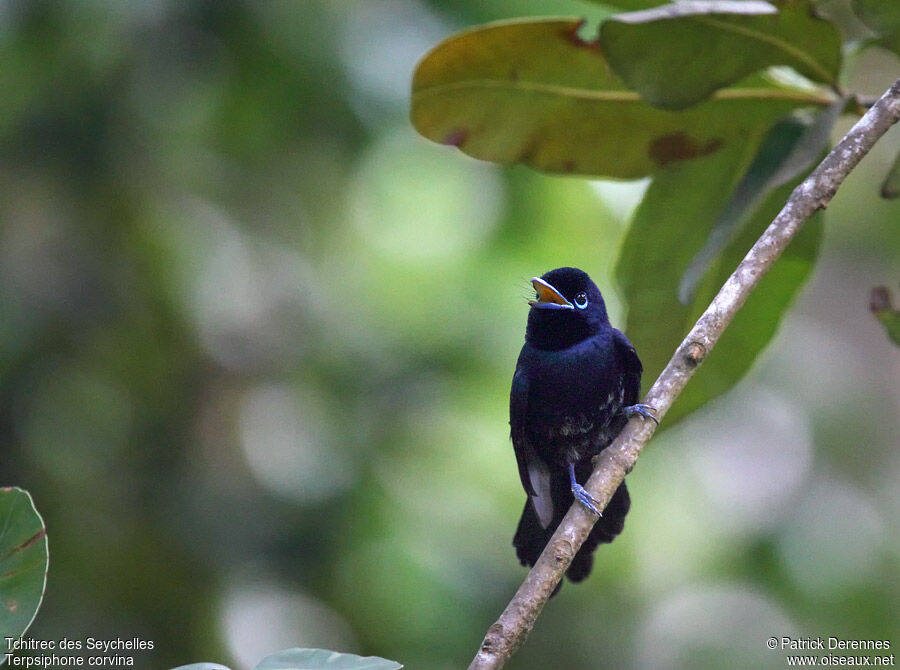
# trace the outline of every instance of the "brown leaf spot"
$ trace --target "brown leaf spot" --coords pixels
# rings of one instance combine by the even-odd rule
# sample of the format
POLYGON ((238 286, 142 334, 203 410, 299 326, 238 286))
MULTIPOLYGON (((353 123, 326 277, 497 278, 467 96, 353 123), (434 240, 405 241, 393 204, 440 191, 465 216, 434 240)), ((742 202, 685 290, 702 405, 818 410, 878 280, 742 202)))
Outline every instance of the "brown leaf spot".
POLYGON ((678 132, 659 137, 652 141, 648 150, 648 155, 655 163, 661 167, 673 162, 695 158, 711 154, 721 148, 723 142, 718 139, 711 140, 702 146, 694 139, 682 132, 678 132))
POLYGON ((456 128, 448 133, 442 140, 443 144, 460 148, 468 138, 468 131, 462 128, 456 128))
POLYGON ((570 159, 564 162, 563 167, 564 172, 569 173, 574 173, 576 165, 574 160, 570 159))

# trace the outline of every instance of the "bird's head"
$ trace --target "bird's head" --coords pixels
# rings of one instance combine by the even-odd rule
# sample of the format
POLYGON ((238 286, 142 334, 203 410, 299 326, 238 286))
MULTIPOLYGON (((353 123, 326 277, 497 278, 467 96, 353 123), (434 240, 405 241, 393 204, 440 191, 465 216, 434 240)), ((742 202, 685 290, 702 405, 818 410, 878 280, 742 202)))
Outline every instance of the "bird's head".
POLYGON ((600 291, 587 274, 578 268, 564 267, 553 270, 531 280, 535 291, 535 299, 528 302, 531 306, 526 332, 526 340, 539 349, 563 349, 578 343, 598 333, 602 328, 610 326, 604 301, 600 291))

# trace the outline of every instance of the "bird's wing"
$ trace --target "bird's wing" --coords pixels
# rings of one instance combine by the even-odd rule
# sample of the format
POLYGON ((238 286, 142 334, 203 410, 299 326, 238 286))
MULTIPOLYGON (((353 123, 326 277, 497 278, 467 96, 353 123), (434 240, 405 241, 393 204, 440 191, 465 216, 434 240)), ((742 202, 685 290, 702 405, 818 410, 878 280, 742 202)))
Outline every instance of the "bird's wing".
POLYGON ((623 404, 627 406, 636 404, 639 400, 641 376, 643 369, 641 362, 633 346, 625 335, 618 330, 614 330, 614 339, 618 356, 624 368, 623 380, 624 384, 623 404))
POLYGON ((532 451, 526 444, 525 428, 527 412, 529 380, 523 369, 517 369, 513 378, 510 396, 510 417, 511 437, 517 461, 521 482, 524 489, 529 496, 536 496, 529 474, 527 452, 532 451))
POLYGON ((552 521, 554 514, 554 504, 552 494, 550 470, 544 460, 537 455, 528 440, 526 434, 526 419, 528 412, 528 402, 529 380, 523 369, 517 369, 513 379, 510 400, 510 415, 511 435, 522 485, 530 500, 540 525, 546 529, 552 521))

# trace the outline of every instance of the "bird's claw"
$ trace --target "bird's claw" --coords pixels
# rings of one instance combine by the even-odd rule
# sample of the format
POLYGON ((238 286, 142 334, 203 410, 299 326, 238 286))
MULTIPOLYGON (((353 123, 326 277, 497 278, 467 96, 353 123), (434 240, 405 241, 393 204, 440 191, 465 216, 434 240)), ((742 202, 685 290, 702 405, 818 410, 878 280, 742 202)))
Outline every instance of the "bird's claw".
POLYGON ((639 415, 653 421, 659 426, 659 420, 655 417, 656 408, 650 406, 645 404, 635 404, 624 408, 623 410, 627 418, 629 419, 635 415, 639 415))
POLYGON ((572 487, 572 492, 575 499, 576 499, 598 516, 602 516, 602 514, 597 507, 598 501, 591 496, 582 485, 576 483, 572 487))

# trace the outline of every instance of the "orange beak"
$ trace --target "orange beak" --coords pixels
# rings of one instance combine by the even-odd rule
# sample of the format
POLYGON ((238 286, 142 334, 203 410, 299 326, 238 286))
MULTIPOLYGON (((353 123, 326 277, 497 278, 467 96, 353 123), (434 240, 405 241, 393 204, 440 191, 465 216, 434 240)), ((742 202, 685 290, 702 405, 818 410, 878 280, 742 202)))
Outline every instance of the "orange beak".
POLYGON ((531 281, 537 295, 537 300, 529 301, 529 304, 537 308, 560 309, 574 309, 574 307, 560 292, 547 282, 538 277, 533 277, 531 281))

